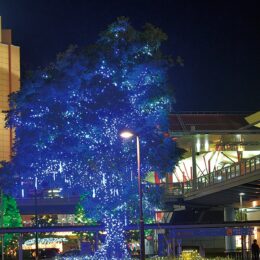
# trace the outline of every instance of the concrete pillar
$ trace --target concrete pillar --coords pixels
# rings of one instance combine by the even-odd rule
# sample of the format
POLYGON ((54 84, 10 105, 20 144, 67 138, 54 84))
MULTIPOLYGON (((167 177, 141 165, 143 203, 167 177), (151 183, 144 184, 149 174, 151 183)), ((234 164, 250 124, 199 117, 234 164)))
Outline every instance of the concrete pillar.
POLYGON ((151 239, 145 239, 145 255, 154 255, 154 243, 153 239, 149 238, 151 239))
POLYGON ((165 239, 164 234, 158 234, 158 255, 161 256, 165 256, 165 247, 166 247, 165 243, 165 239))
POLYGON ((23 234, 20 233, 18 241, 18 254, 19 260, 23 260, 23 251, 22 247, 23 243, 23 234))
POLYGON ((178 244, 177 251, 177 257, 180 257, 182 253, 182 239, 177 239, 177 246, 178 244))
POLYGON ((172 254, 172 240, 169 236, 169 235, 168 233, 167 240, 167 256, 171 256, 172 254))
MULTIPOLYGON (((236 248, 236 245, 235 236, 225 236, 225 251, 228 253, 235 252, 236 248)), ((235 221, 235 209, 232 207, 225 207, 224 210, 224 221, 226 222, 231 221, 235 221)))
POLYGON ((98 249, 99 243, 99 239, 98 232, 95 232, 94 238, 95 238, 94 247, 94 251, 95 253, 98 249))
POLYGON ((175 238, 172 238, 172 255, 175 259, 176 255, 176 251, 175 250, 176 246, 176 242, 175 238))
POLYGON ((197 188, 197 173, 196 156, 196 141, 195 136, 193 136, 192 145, 192 186, 193 190, 196 190, 197 188))

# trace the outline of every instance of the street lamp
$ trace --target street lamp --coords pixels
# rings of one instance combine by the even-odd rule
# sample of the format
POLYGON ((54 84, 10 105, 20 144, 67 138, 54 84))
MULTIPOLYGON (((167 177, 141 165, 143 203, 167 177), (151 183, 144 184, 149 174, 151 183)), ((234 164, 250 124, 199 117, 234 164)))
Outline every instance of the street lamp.
POLYGON ((142 201, 142 192, 141 179, 140 160, 140 143, 139 136, 135 134, 130 131, 123 131, 120 135, 121 137, 125 139, 129 139, 135 136, 136 137, 137 157, 137 161, 138 181, 138 185, 139 205, 139 222, 140 242, 140 259, 143 260, 145 259, 145 247, 144 228, 143 212, 142 201))

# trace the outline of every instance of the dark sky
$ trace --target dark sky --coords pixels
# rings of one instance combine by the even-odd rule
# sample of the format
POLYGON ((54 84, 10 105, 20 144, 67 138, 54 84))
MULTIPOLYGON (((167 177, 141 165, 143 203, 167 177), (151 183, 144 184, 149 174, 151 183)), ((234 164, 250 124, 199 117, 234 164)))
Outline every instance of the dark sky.
POLYGON ((148 1, 136 0, 94 0, 0 0, 0 13, 2 17, 3 27, 13 29, 13 42, 21 47, 22 65, 24 69, 33 69, 47 64, 54 59, 57 53, 64 50, 71 43, 81 46, 96 41, 98 33, 104 29, 119 16, 128 16, 133 26, 140 29, 145 22, 149 22, 159 27, 168 34, 169 39, 165 46, 166 51, 174 55, 180 55, 185 61, 185 67, 176 67, 172 72, 172 79, 175 91, 176 100, 175 111, 254 111, 259 110, 260 90, 260 17, 259 13, 260 1, 256 0, 241 1, 235 0, 152 0, 148 1))

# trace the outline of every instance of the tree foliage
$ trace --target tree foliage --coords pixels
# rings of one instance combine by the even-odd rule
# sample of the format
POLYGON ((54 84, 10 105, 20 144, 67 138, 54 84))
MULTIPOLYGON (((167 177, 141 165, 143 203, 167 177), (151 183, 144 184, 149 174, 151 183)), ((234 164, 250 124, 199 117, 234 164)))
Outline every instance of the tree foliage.
POLYGON ((85 200, 85 196, 83 194, 80 199, 80 202, 77 203, 75 210, 75 222, 80 224, 93 225, 97 224, 97 221, 88 217, 85 209, 82 204, 82 200, 83 201, 85 200))
MULTIPOLYGON (((138 214, 137 200, 136 153, 135 140, 125 141, 118 136, 123 129, 131 129, 141 138, 141 168, 142 178, 148 171, 155 171, 162 177, 173 168, 176 158, 174 141, 166 133, 168 129, 168 115, 172 100, 167 79, 168 70, 170 66, 168 57, 164 56, 160 49, 161 43, 168 38, 161 30, 147 23, 142 31, 135 30, 125 18, 120 18, 101 33, 96 44, 82 49, 72 46, 65 52, 59 55, 56 61, 45 69, 36 71, 30 80, 25 83, 20 91, 11 97, 10 105, 11 109, 8 115, 8 126, 16 128, 16 137, 13 149, 15 155, 9 167, 12 172, 20 175, 23 180, 30 180, 40 186, 59 186, 66 190, 70 189, 87 195, 83 205, 89 216, 106 224, 107 238, 99 254, 105 254, 110 259, 122 256, 127 254, 126 248, 122 246, 124 225, 136 222, 138 214)), ((154 194, 158 187, 150 187, 144 198, 144 209, 147 216, 154 213, 155 206, 150 203, 161 201, 154 194)))
MULTIPOLYGON (((0 224, 5 228, 12 227, 21 227, 22 225, 22 219, 16 203, 15 199, 10 196, 7 195, 3 195, 3 201, 1 207, 2 210, 3 208, 3 223, 0 224)), ((8 251, 13 250, 16 246, 17 248, 17 243, 18 235, 16 234, 5 234, 4 237, 4 242, 5 250, 8 254, 8 251)), ((2 247, 0 247, 0 252, 2 249, 2 247)))

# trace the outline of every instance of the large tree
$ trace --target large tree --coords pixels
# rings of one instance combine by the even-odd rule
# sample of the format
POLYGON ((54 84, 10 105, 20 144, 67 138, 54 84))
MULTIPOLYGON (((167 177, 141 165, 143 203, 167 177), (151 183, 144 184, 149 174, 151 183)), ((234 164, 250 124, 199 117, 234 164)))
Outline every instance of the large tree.
MULTIPOLYGON (((82 49, 71 47, 64 53, 58 56, 57 61, 43 70, 36 71, 19 92, 13 95, 10 103, 11 109, 8 115, 8 126, 16 128, 16 136, 14 148, 14 157, 10 166, 11 172, 19 174, 24 181, 32 180, 39 186, 58 186, 86 194, 86 198, 83 204, 89 216, 104 224, 107 234, 105 243, 95 255, 96 259, 124 259, 128 257, 127 249, 124 240, 124 227, 131 223, 136 223, 138 218, 137 201, 136 153, 134 140, 126 142, 118 136, 123 129, 130 129, 140 136, 141 144, 141 172, 144 179, 146 173, 154 171, 161 175, 171 171, 175 163, 174 142, 166 133, 168 129, 167 117, 171 104, 171 93, 167 80, 167 76, 170 60, 160 52, 161 43, 168 37, 160 30, 149 24, 145 25, 142 31, 135 30, 125 18, 120 18, 101 34, 97 42, 92 46, 82 49)), ((160 201, 151 188, 144 198, 144 209, 146 213, 154 213, 154 207, 150 204, 160 201)))

